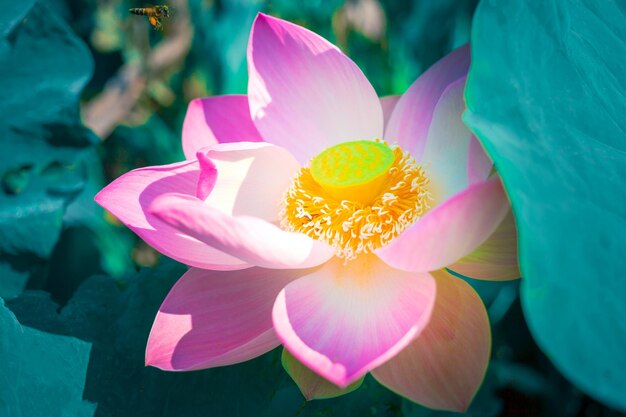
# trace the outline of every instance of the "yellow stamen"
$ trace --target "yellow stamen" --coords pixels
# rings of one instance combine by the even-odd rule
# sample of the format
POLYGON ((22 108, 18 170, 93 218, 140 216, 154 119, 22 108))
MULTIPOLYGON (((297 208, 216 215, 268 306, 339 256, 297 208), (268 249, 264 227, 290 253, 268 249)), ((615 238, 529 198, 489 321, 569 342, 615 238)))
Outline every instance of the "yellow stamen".
POLYGON ((303 167, 286 192, 280 214, 282 227, 288 230, 303 233, 315 239, 322 240, 335 247, 337 256, 350 260, 362 253, 369 253, 391 241, 426 212, 430 208, 431 197, 427 187, 429 180, 422 169, 409 154, 398 147, 389 147, 386 143, 358 141, 341 144, 324 151, 312 160, 311 168, 303 167), (348 168, 338 163, 328 161, 347 161, 348 168))

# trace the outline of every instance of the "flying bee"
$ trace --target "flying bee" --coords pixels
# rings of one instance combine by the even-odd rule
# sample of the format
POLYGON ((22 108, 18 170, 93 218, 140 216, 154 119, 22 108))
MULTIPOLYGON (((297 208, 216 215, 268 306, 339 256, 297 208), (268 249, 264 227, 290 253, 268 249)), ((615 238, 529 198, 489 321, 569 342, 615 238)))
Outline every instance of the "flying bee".
POLYGON ((169 7, 165 5, 159 6, 149 6, 142 8, 130 8, 129 12, 136 15, 147 16, 151 25, 157 30, 162 30, 162 18, 169 18, 171 14, 169 7))

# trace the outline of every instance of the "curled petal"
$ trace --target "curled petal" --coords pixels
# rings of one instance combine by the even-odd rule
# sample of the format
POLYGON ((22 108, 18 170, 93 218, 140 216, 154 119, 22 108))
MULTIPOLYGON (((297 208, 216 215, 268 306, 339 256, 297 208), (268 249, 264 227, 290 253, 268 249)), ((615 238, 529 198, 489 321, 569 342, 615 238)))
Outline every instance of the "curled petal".
POLYGON ((262 141, 262 138, 251 120, 247 97, 243 95, 226 95, 204 98, 194 99, 189 104, 183 125, 182 134, 182 144, 185 157, 190 160, 195 159, 196 153, 202 148, 220 143, 244 141, 251 142, 262 141))
POLYGON ((498 177, 494 177, 483 182, 475 184, 431 210, 408 229, 390 243, 375 252, 381 259, 392 267, 409 271, 432 271, 449 265, 469 254, 490 236, 505 217, 510 207, 506 194, 498 177))
POLYGON ((468 155, 472 134, 462 121, 462 114, 465 108, 463 96, 465 77, 450 84, 442 94, 435 108, 422 157, 416 160, 425 168, 431 179, 430 190, 434 200, 434 206, 466 188, 468 184, 467 169, 468 155))
POLYGON ((300 362, 287 350, 283 349, 281 360, 284 368, 297 385, 304 396, 307 400, 331 398, 343 395, 353 391, 360 387, 363 381, 364 376, 344 389, 339 387, 320 376, 305 366, 300 362))
POLYGON ((335 258, 313 272, 291 283, 278 295, 273 311, 274 328, 285 347, 301 362, 316 373, 343 388, 358 380, 370 370, 380 365, 395 355, 420 333, 430 318, 436 290, 433 278, 427 273, 409 273, 392 269, 372 256, 362 256, 357 260, 345 264, 341 259, 335 258))
POLYGON ((294 24, 260 13, 254 22, 249 41, 247 54, 249 71, 248 96, 252 118, 258 130, 267 141, 285 147, 303 164, 327 147, 346 141, 381 138, 383 133, 383 119, 381 106, 373 88, 359 68, 340 50, 318 35, 294 24))
POLYGON ((419 77, 402 96, 395 108, 385 131, 385 139, 391 143, 397 141, 402 148, 410 152, 415 159, 420 161, 425 145, 435 108, 442 94, 451 83, 467 75, 470 61, 470 49, 468 44, 452 52, 436 63, 419 77))
POLYGON ((198 153, 198 158, 201 163, 206 159, 207 168, 203 168, 203 172, 215 172, 216 178, 211 181, 210 191, 204 199, 206 204, 230 215, 244 215, 257 217, 271 222, 277 221, 283 194, 299 170, 299 164, 291 154, 283 148, 267 143, 238 142, 217 145, 204 149, 198 153))
POLYGON ((334 249, 324 243, 312 239, 302 234, 283 231, 273 224, 259 218, 247 216, 231 216, 194 197, 181 194, 171 193, 157 197, 150 208, 151 213, 180 232, 206 243, 211 246, 244 260, 256 266, 283 269, 312 267, 321 264, 333 256, 334 249))
POLYGON ((196 189, 196 195, 199 199, 204 200, 209 196, 214 187, 217 180, 217 169, 214 163, 210 160, 206 154, 202 152, 197 152, 197 160, 200 168, 200 172, 196 189))
POLYGON ((474 279, 490 280, 499 281, 516 279, 522 277, 519 269, 517 249, 517 235, 514 217, 510 210, 504 219, 492 235, 483 243, 471 253, 447 268, 453 271, 474 279))
POLYGON ((155 319, 148 341, 146 352, 146 364, 166 370, 186 371, 233 364, 251 359, 272 349, 280 344, 272 328, 271 310, 276 296, 284 286, 300 275, 305 271, 279 271, 255 268, 234 272, 219 272, 192 268, 179 279, 163 302, 155 319))
POLYGON ((170 192, 177 192, 192 196, 196 195, 200 169, 197 161, 189 161, 170 165, 141 168, 130 172, 115 180, 96 195, 95 201, 110 212, 154 248, 164 254, 183 263, 201 268, 220 270, 230 270, 246 268, 251 265, 242 260, 211 247, 205 243, 187 236, 150 213, 148 208, 159 195, 170 192))
POLYGON ((461 412, 466 410, 484 378, 490 356, 491 336, 488 317, 481 299, 469 284, 444 272, 433 273, 437 283, 437 297, 431 319, 423 333, 397 355, 386 363, 372 371, 373 376, 380 382, 394 391, 432 409, 440 409, 461 412))

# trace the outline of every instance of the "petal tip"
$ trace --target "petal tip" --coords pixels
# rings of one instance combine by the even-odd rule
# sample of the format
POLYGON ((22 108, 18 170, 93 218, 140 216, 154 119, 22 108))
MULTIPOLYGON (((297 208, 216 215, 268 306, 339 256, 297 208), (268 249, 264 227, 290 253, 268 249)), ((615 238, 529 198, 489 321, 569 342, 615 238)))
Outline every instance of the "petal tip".
POLYGON ((271 17, 271 16, 267 14, 262 12, 258 12, 256 16, 255 20, 259 20, 260 19, 266 20, 271 17))
POLYGON ((290 23, 287 21, 267 13, 259 12, 258 12, 255 18, 255 22, 253 24, 257 21, 269 23, 275 22, 280 24, 283 23, 290 23))
POLYGON ((107 185, 96 194, 93 199, 95 203, 114 216, 118 219, 123 223, 126 224, 126 222, 120 218, 119 214, 120 204, 120 198, 117 191, 124 191, 123 188, 120 188, 117 183, 117 179, 111 183, 107 185))
POLYGON ((446 409, 442 409, 442 411, 447 411, 459 413, 466 413, 471 403, 471 399, 470 401, 466 401, 460 402, 457 404, 455 404, 446 409))
POLYGON ((144 365, 157 368, 164 370, 170 370, 171 366, 167 367, 163 360, 163 355, 158 354, 158 348, 155 344, 155 340, 154 335, 155 328, 154 323, 148 337, 144 358, 144 365))
POLYGON ((103 207, 104 207, 102 203, 103 195, 105 189, 103 189, 97 193, 94 197, 94 202, 103 207))
POLYGON ((266 27, 272 23, 273 22, 280 21, 281 19, 276 18, 270 15, 260 12, 258 12, 253 22, 252 27, 251 34, 253 34, 259 25, 263 25, 266 27))
POLYGON ((110 188, 112 185, 112 183, 107 185, 97 193, 94 197, 94 202, 95 202, 102 207, 102 208, 107 209, 107 202, 110 192, 110 188))
POLYGON ((188 106, 188 112, 189 110, 199 106, 202 106, 202 98, 197 97, 190 100, 188 106))
POLYGON ((170 363, 164 362, 158 358, 159 355, 152 351, 149 339, 146 351, 144 361, 144 366, 149 367, 154 367, 163 370, 168 371, 173 369, 170 363))

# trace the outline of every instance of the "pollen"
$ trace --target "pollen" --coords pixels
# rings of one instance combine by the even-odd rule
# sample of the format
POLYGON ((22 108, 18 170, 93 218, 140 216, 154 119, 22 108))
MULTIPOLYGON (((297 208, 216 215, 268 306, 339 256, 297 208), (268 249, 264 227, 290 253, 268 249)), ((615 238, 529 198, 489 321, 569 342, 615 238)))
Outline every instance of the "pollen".
POLYGON ((370 253, 388 243, 421 217, 430 207, 432 198, 428 188, 429 180, 425 172, 408 153, 397 146, 391 146, 381 141, 357 141, 343 143, 327 149, 312 159, 310 166, 301 169, 285 193, 280 214, 281 226, 286 230, 302 233, 314 239, 324 241, 335 248, 337 256, 347 261, 355 259, 359 254, 370 253))

